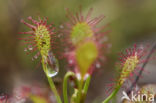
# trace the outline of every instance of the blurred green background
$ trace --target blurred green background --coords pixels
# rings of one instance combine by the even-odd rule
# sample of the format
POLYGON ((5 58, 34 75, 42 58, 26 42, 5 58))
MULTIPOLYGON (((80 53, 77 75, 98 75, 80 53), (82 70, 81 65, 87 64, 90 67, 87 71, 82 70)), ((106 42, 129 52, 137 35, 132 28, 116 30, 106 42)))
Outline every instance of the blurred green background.
MULTIPOLYGON (((100 72, 95 73, 90 88, 89 94, 87 98, 88 102, 89 103, 95 99, 100 97, 103 98, 103 94, 105 86, 104 87, 104 82, 108 79, 107 76, 113 76, 110 74, 114 71, 114 64, 117 59, 117 53, 121 51, 126 47, 136 42, 141 42, 149 40, 150 41, 156 41, 156 0, 0 0, 0 93, 6 92, 10 92, 15 85, 21 82, 31 82, 36 81, 42 83, 46 83, 46 81, 41 67, 36 69, 34 69, 38 62, 39 61, 33 62, 31 60, 31 56, 26 55, 23 51, 24 47, 18 39, 21 35, 17 32, 26 31, 30 28, 28 28, 19 22, 22 18, 25 19, 29 16, 35 17, 39 16, 44 17, 44 16, 48 17, 48 23, 53 23, 57 27, 68 20, 65 15, 65 8, 69 8, 74 14, 78 9, 81 4, 83 12, 85 15, 89 9, 89 8, 93 7, 94 9, 92 17, 100 16, 98 15, 103 14, 107 17, 99 25, 105 25, 110 22, 109 30, 112 32, 108 34, 110 43, 112 43, 112 48, 107 61, 107 65, 105 65, 101 68, 100 72)), ((64 61, 60 61, 60 71, 59 76, 56 77, 56 81, 61 77, 62 77, 66 70, 67 70, 64 65, 64 61)), ((58 84, 62 84, 58 82, 58 84)))

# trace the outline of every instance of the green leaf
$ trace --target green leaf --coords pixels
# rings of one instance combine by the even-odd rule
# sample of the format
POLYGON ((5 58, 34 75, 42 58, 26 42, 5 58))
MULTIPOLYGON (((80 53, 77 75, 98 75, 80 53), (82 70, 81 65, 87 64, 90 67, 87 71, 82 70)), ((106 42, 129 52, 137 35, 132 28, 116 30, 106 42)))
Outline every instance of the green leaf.
POLYGON ((81 23, 77 23, 73 28, 71 32, 71 38, 73 43, 76 44, 77 44, 89 37, 92 37, 93 36, 93 32, 91 28, 87 23, 83 22, 81 23))
POLYGON ((95 43, 91 41, 88 41, 84 43, 79 46, 76 51, 76 59, 79 66, 80 72, 82 77, 83 76, 88 72, 88 70, 94 62, 96 59, 98 55, 98 51, 95 43))

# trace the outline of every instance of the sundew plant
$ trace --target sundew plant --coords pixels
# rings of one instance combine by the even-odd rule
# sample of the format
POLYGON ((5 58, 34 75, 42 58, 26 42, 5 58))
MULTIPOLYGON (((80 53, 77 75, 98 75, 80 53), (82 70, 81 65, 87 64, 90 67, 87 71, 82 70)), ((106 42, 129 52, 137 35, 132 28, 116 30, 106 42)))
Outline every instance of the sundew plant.
MULTIPOLYGON (((106 24, 101 26, 101 22, 105 20, 105 15, 100 15, 96 17, 92 17, 93 8, 90 8, 86 14, 82 12, 81 7, 77 13, 73 13, 70 9, 66 9, 66 14, 67 20, 58 28, 53 23, 49 23, 49 21, 47 17, 38 16, 37 19, 30 16, 26 19, 21 19, 21 23, 24 24, 28 31, 19 32, 20 37, 20 41, 24 42, 24 51, 28 54, 34 54, 31 58, 33 62, 34 61, 38 60, 47 79, 47 81, 51 90, 49 93, 53 95, 45 95, 45 92, 41 90, 39 86, 26 86, 18 88, 18 93, 15 91, 18 96, 14 95, 9 96, 5 95, 0 97, 0 103, 85 103, 89 87, 91 80, 96 72, 100 72, 99 69, 108 69, 104 67, 110 52, 111 54, 111 46, 113 46, 109 40, 109 33, 112 32, 106 28, 111 27, 111 25, 106 24), (62 69, 60 63, 61 60, 64 60, 66 64, 66 72, 61 81, 62 86, 62 90, 58 90, 56 85, 54 81, 54 77, 57 77, 59 73, 62 69), (26 100, 29 99, 29 101, 26 100)), ((138 79, 141 78, 142 72, 148 72, 144 70, 144 68, 147 62, 155 60, 155 56, 151 55, 155 53, 155 45, 141 44, 134 43, 132 47, 126 49, 119 53, 120 54, 116 53, 119 59, 114 68, 119 70, 118 74, 111 83, 104 87, 107 91, 104 92, 108 95, 99 103, 119 103, 114 100, 121 89, 127 92, 127 97, 133 91, 138 94, 136 97, 143 93, 150 97, 150 94, 156 95, 153 92, 155 88, 154 86, 148 86, 148 90, 144 87, 137 90, 133 89, 137 86, 138 79), (125 86, 129 85, 130 82, 130 86, 125 86)), ((123 103, 154 103, 145 98, 141 99, 136 99, 136 101, 128 100, 122 100, 123 103)), ((47 89, 45 90, 48 92, 50 91, 47 89)), ((36 71, 39 69, 35 69, 36 71)))

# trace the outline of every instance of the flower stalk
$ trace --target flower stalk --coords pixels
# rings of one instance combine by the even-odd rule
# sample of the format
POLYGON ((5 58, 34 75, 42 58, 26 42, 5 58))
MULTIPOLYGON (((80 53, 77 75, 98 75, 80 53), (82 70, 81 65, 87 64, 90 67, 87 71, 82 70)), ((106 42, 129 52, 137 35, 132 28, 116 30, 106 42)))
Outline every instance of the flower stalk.
POLYGON ((114 90, 102 103, 108 103, 115 95, 116 97, 116 95, 120 89, 122 87, 120 86, 119 86, 115 89, 114 90))
POLYGON ((83 90, 83 91, 85 98, 89 87, 89 86, 91 78, 91 76, 89 74, 85 82, 83 90))
POLYGON ((77 103, 83 103, 82 99, 83 101, 82 96, 83 82, 84 84, 83 79, 80 79, 79 81, 78 88, 78 92, 77 97, 78 95, 77 100, 78 98, 77 103))
POLYGON ((61 99, 58 92, 57 91, 57 90, 53 81, 51 77, 48 76, 46 72, 47 68, 47 67, 44 62, 43 60, 42 65, 43 69, 48 80, 48 82, 52 91, 54 94, 56 98, 57 103, 62 103, 61 99))
POLYGON ((75 74, 72 72, 67 72, 64 78, 63 85, 63 91, 64 103, 68 103, 68 98, 67 89, 68 91, 67 87, 67 83, 70 77, 75 77, 75 74))

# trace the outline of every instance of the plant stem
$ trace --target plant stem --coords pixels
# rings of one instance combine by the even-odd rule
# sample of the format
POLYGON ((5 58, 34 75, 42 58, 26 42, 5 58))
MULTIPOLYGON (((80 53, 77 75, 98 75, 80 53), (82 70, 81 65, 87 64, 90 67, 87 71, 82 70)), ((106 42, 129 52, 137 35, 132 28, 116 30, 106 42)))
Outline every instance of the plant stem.
POLYGON ((84 81, 82 78, 79 82, 78 94, 77 103, 84 103, 85 98, 87 93, 90 82, 91 78, 91 76, 89 75, 86 80, 83 88, 83 85, 84 81))
POLYGON ((80 81, 79 79, 78 88, 78 92, 77 103, 82 103, 81 99, 82 97, 82 93, 83 83, 83 79, 82 77, 80 81))
POLYGON ((64 78, 63 85, 63 91, 64 103, 68 103, 68 99, 67 88, 67 84, 69 77, 74 76, 76 75, 72 72, 67 72, 64 78))
POLYGON ((56 98, 57 102, 58 103, 62 103, 61 99, 58 93, 54 83, 52 79, 51 78, 47 76, 49 84, 50 84, 51 89, 53 92, 56 98))
POLYGON ((117 96, 115 95, 113 99, 112 97, 112 103, 116 103, 116 102, 117 98, 116 100, 117 96))
POLYGON ((55 96, 57 103, 62 103, 61 99, 58 93, 54 83, 51 77, 48 76, 46 72, 47 68, 47 67, 43 60, 42 59, 42 63, 43 69, 47 78, 51 89, 55 96))
POLYGON ((85 98, 89 87, 89 86, 91 78, 91 76, 89 75, 86 80, 83 90, 85 96, 85 98))
POLYGON ((115 95, 116 97, 116 95, 118 92, 121 86, 118 86, 111 94, 110 96, 105 99, 102 103, 108 103, 115 95))

